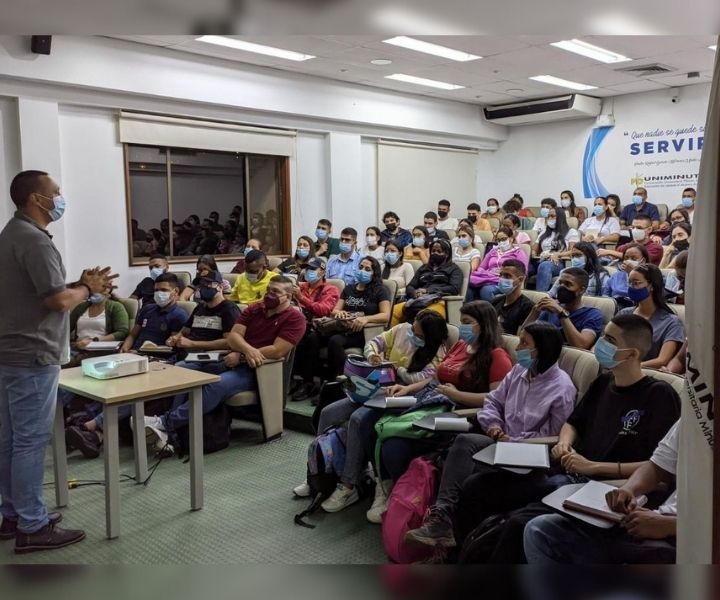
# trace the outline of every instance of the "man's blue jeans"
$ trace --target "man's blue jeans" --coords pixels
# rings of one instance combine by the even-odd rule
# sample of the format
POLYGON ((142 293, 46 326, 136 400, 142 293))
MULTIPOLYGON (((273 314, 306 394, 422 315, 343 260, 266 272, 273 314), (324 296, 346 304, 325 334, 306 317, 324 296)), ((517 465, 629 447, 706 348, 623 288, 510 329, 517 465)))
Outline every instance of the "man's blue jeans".
POLYGON ((22 367, 0 366, 0 494, 2 498, 0 512, 4 518, 18 521, 18 529, 26 533, 33 533, 48 524, 48 512, 43 497, 44 460, 46 448, 51 437, 57 402, 57 391, 60 367, 55 365, 37 367, 22 367))
POLYGON ((564 262, 556 263, 549 259, 546 259, 539 263, 537 267, 536 286, 536 290, 539 291, 545 292, 549 291, 552 285, 552 278, 560 274, 560 273, 564 268, 564 262))
MULTIPOLYGON (((216 408, 221 402, 239 392, 251 390, 256 388, 256 374, 254 369, 243 363, 234 368, 227 368, 222 361, 215 363, 205 363, 180 361, 175 366, 221 375, 221 381, 203 386, 202 392, 203 402, 203 414, 207 414, 216 408)), ((171 410, 162 417, 163 423, 167 430, 174 430, 188 424, 190 411, 189 394, 185 393, 176 396, 171 410)))

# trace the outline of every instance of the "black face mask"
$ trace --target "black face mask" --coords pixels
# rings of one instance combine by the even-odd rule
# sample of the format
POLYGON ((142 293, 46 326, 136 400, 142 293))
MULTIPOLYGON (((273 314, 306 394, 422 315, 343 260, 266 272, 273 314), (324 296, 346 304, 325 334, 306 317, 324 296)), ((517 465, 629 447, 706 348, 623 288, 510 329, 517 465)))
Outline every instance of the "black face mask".
POLYGON ((687 240, 679 240, 672 243, 672 244, 678 251, 682 251, 690 249, 689 248, 689 241, 687 240))
POLYGON ((386 227, 388 231, 394 232, 397 228, 398 227, 396 223, 391 223, 393 224, 387 224, 386 227))
POLYGON ((572 303, 576 298, 576 293, 563 286, 559 286, 556 293, 556 296, 559 303, 564 305, 572 303))
POLYGON ((468 215, 467 219, 472 223, 476 223, 478 218, 477 215, 468 215))
POLYGON ((445 263, 447 257, 443 254, 431 254, 429 258, 429 261, 430 265, 435 266, 439 266, 445 263))
POLYGON ((448 211, 446 210, 438 210, 438 213, 439 217, 444 218, 448 215, 448 211))

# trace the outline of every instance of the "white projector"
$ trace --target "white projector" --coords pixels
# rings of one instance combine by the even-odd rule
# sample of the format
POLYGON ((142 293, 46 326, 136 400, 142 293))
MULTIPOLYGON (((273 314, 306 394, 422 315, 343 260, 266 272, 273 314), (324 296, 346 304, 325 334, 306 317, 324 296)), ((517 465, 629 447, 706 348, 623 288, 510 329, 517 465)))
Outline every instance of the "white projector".
POLYGON ((149 370, 149 365, 147 357, 129 353, 121 353, 117 354, 90 358, 82 360, 81 365, 83 375, 99 379, 107 379, 116 378, 144 373, 149 370))

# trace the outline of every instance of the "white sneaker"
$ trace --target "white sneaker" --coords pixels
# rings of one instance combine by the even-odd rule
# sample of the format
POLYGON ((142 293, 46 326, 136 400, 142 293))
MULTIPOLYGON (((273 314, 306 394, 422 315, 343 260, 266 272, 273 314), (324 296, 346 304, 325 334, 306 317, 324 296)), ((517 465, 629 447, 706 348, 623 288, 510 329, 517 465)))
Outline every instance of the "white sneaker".
POLYGON ((144 425, 147 444, 154 444, 158 450, 166 446, 168 439, 168 435, 160 417, 156 416, 144 416, 144 425))
POLYGON ((311 492, 309 485, 305 482, 293 488, 293 494, 298 497, 302 497, 302 498, 310 496, 311 492))
POLYGON ((321 504, 322 509, 330 513, 338 512, 358 501, 359 497, 356 487, 349 489, 342 484, 338 484, 337 488, 328 499, 321 504))
POLYGON ((388 499, 386 495, 381 482, 377 480, 375 491, 375 497, 370 509, 367 511, 366 516, 369 522, 376 524, 382 524, 382 515, 387 509, 387 501, 388 499))

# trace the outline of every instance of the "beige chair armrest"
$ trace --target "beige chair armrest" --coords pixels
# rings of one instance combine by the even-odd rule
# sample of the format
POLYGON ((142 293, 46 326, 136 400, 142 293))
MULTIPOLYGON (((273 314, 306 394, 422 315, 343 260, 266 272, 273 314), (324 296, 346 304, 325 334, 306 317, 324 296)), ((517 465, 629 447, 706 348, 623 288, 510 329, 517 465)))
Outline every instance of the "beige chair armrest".
POLYGON ((458 327, 460 324, 460 309, 464 302, 464 296, 447 296, 442 299, 445 301, 446 306, 447 322, 458 327))
POLYGON ((256 369, 256 374, 258 389, 258 401, 261 408, 266 440, 279 436, 283 433, 284 390, 283 371, 284 359, 269 359, 256 369))
POLYGON ((474 408, 467 408, 465 409, 457 409, 453 411, 454 413, 464 417, 474 417, 477 415, 478 409, 474 408))
POLYGON ((523 443, 542 444, 549 445, 553 446, 558 443, 560 437, 556 436, 550 436, 546 437, 533 438, 522 440, 523 443))

